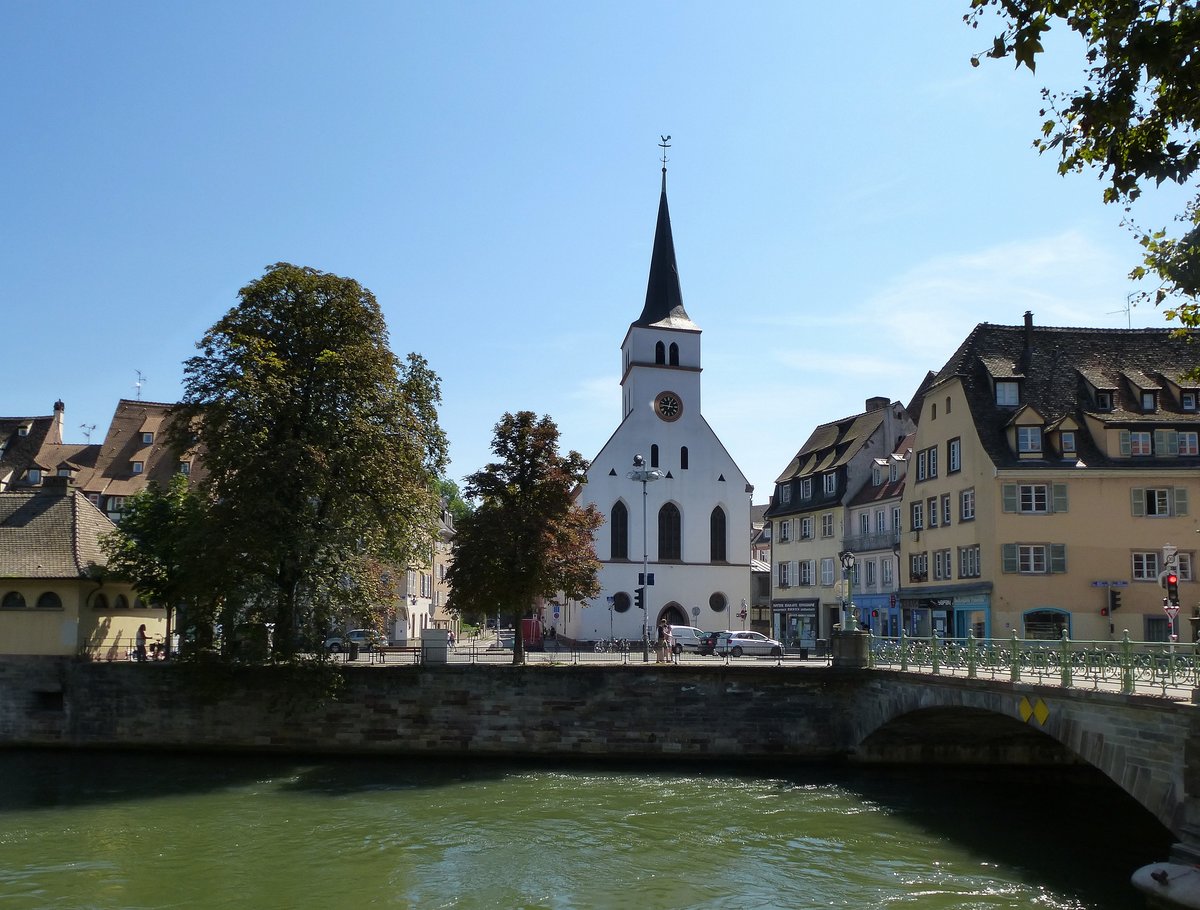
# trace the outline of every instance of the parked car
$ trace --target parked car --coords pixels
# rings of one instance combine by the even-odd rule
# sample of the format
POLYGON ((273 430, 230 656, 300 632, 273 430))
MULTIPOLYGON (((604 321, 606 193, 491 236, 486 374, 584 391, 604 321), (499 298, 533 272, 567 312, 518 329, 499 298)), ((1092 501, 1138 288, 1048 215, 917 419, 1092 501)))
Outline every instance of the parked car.
POLYGON ((716 653, 721 656, 740 657, 744 655, 756 655, 777 657, 782 656, 783 650, 780 642, 753 631, 735 631, 722 633, 716 645, 716 653))
POLYGON ((382 637, 373 629, 354 629, 346 633, 333 635, 326 639, 325 644, 326 650, 331 653, 338 653, 349 648, 351 643, 356 644, 359 650, 368 651, 374 646, 382 643, 382 637))
POLYGON ((716 652, 716 646, 719 639, 723 633, 719 631, 715 631, 705 633, 699 644, 697 653, 700 655, 714 655, 716 652))
POLYGON ((707 634, 700 628, 676 625, 669 627, 672 645, 672 652, 677 655, 684 651, 695 652, 699 651, 701 639, 707 634))

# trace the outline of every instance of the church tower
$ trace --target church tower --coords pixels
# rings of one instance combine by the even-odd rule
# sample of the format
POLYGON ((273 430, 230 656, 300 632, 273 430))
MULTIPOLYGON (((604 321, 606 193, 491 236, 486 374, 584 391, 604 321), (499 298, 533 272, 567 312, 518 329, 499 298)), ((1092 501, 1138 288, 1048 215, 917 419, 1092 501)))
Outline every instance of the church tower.
POLYGON ((641 642, 644 622, 650 633, 660 620, 710 631, 748 627, 748 622, 737 615, 750 597, 750 500, 752 489, 701 413, 701 330, 684 309, 667 199, 665 159, 645 303, 638 318, 628 326, 621 348, 621 422, 592 464, 579 503, 594 504, 607 520, 594 537, 600 565, 601 594, 591 602, 567 604, 558 626, 562 635, 582 642, 616 637, 641 642), (635 604, 637 588, 644 588, 644 610, 635 604), (644 560, 653 583, 640 582, 644 560))

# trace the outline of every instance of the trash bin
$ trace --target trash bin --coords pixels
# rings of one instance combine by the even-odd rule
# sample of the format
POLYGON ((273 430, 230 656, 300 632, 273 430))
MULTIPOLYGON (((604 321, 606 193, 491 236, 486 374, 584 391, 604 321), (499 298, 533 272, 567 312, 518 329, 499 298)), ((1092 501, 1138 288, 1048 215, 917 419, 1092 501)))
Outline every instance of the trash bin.
POLYGON ((359 652, 359 646, 357 642, 353 641, 349 641, 347 647, 347 660, 352 661, 357 660, 359 652))

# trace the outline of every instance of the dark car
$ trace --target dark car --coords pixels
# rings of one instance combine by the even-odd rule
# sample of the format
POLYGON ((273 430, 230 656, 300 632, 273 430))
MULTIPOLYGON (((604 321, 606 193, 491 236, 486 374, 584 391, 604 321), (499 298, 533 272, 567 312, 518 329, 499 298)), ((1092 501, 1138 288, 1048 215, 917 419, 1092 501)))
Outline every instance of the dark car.
POLYGON ((700 639, 697 653, 700 655, 714 655, 717 641, 721 633, 717 631, 705 633, 700 639))

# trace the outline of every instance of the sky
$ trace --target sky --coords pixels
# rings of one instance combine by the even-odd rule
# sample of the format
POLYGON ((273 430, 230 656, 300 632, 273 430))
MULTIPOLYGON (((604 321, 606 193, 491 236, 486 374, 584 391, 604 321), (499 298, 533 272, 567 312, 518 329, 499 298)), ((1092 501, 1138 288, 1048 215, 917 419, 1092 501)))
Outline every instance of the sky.
MULTIPOLYGON (((1042 120, 1040 89, 1081 84, 1081 53, 1065 36, 1052 40, 1036 75, 1004 61, 969 62, 993 37, 962 22, 968 0, 785 2, 385 2, 0 2, 0 165, 5 187, 0 203, 0 415, 43 416, 65 401, 67 442, 100 441, 121 397, 172 403, 182 395, 183 365, 206 330, 236 304, 238 291, 281 260, 357 279, 378 298, 396 354, 421 353, 441 379, 440 415, 453 458, 447 476, 457 481, 488 463, 494 426, 504 413, 528 409, 557 421, 563 447, 593 458, 620 422, 620 341, 643 307, 661 178, 660 136, 669 134, 668 195, 685 309, 703 331, 703 414, 765 503, 775 480, 817 425, 861 412, 870 396, 908 402, 927 370, 939 370, 977 322, 1019 325, 1028 309, 1037 324, 1123 328, 1167 325, 1160 309, 1128 306, 1139 248, 1094 174, 1058 176, 1054 160, 1031 149, 1042 120)), ((1134 214, 1151 227, 1167 225, 1177 199, 1158 191, 1134 214)))

